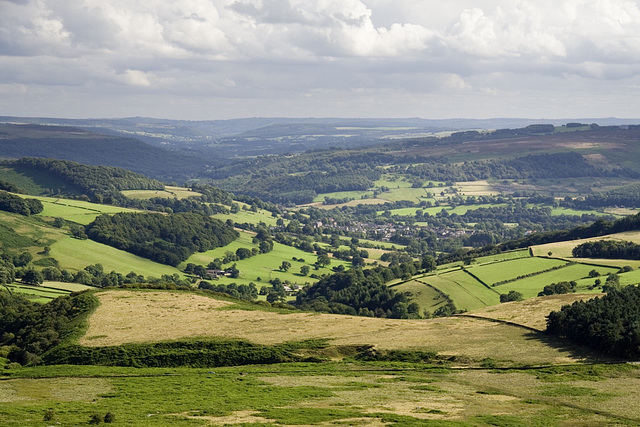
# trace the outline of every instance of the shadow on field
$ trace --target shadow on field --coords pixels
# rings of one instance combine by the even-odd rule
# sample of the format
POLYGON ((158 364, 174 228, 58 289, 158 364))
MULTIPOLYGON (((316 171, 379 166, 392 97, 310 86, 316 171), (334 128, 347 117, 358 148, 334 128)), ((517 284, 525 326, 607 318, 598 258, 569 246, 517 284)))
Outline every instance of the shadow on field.
POLYGON ((538 341, 561 352, 567 353, 569 358, 570 357, 582 363, 607 363, 618 362, 621 360, 612 358, 587 347, 576 344, 571 342, 543 332, 528 332, 524 334, 525 339, 538 341))

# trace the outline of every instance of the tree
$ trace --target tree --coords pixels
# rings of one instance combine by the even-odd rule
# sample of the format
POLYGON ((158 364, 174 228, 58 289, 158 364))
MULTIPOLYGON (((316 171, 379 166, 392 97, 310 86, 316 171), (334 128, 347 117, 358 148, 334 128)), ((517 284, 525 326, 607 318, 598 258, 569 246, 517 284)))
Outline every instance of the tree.
POLYGON ((310 267, 308 265, 304 265, 300 267, 300 274, 304 275, 302 276, 306 276, 308 275, 310 271, 310 267))
POLYGON ((88 237, 83 226, 77 225, 73 225, 70 227, 70 231, 73 237, 74 237, 81 240, 86 240, 88 237))
POLYGON ((42 273, 38 271, 31 269, 29 269, 24 272, 22 279, 23 282, 30 285, 39 285, 43 283, 44 279, 42 273))
POLYGON ((522 293, 512 290, 507 294, 500 294, 500 303, 515 301, 522 301, 524 297, 522 293))
POLYGON ((323 267, 327 266, 331 264, 331 260, 328 255, 324 254, 318 256, 316 263, 318 266, 323 267))
POLYGON ((286 261, 282 261, 282 262, 279 268, 280 268, 280 270, 285 272, 289 270, 289 269, 292 265, 291 263, 285 260, 286 261))

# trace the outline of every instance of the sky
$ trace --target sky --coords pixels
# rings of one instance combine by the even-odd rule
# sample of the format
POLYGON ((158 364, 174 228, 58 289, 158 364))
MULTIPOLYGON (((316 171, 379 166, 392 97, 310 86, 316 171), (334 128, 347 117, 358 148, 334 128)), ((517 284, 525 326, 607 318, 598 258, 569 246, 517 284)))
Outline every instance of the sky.
POLYGON ((200 120, 257 117, 421 117, 426 119, 519 117, 523 118, 640 117, 640 0, 175 0, 0 0, 0 115, 77 118, 111 118, 141 116, 174 119, 200 120))

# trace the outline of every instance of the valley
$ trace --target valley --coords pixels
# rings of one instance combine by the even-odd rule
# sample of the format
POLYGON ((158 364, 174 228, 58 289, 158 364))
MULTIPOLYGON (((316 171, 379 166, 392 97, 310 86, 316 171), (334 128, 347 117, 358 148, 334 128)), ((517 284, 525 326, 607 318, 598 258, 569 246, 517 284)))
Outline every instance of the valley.
POLYGON ((236 123, 238 133, 213 136, 202 146, 195 127, 184 140, 151 130, 130 146, 124 163, 112 155, 99 159, 109 147, 127 150, 128 139, 95 133, 93 128, 4 125, 0 148, 8 147, 0 166, 1 330, 0 424, 45 426, 45 412, 63 424, 84 424, 95 414, 115 416, 115 425, 634 425, 640 421, 636 405, 640 373, 632 362, 640 358, 639 335, 622 319, 603 326, 598 338, 627 337, 591 347, 546 330, 550 313, 616 296, 640 283, 640 258, 632 254, 640 240, 640 192, 636 126, 533 125, 518 129, 429 131, 413 126, 303 124, 264 123, 259 130, 236 123), (629 255, 615 257, 603 252, 582 256, 577 250, 588 242, 613 242, 629 255), (76 148, 90 140, 102 144, 101 150, 84 153, 80 163, 76 148), (143 141, 171 138, 173 151, 143 141), (352 133, 353 144, 332 146, 344 132, 352 133), (240 147, 262 132, 261 142, 244 151, 240 147), (225 147, 227 158, 210 155, 215 145, 225 147), (309 132, 328 144, 314 147, 309 132), (169 157, 179 160, 160 171, 169 157))

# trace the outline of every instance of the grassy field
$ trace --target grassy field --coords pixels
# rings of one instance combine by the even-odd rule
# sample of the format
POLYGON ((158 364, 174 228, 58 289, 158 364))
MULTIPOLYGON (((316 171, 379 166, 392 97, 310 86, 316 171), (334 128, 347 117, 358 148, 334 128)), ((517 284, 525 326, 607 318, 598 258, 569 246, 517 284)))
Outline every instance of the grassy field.
POLYGON ((418 280, 411 280, 391 287, 398 292, 404 292, 409 293, 410 302, 417 302, 423 311, 425 310, 431 313, 447 303, 447 300, 435 289, 418 280))
POLYGON ((45 210, 37 215, 50 218, 60 217, 66 220, 84 225, 91 223, 98 216, 102 214, 112 214, 120 212, 135 212, 135 210, 108 205, 103 205, 77 200, 63 199, 48 197, 32 197, 41 201, 45 210))
POLYGON ((570 294, 553 295, 541 297, 535 297, 524 300, 505 303, 476 310, 470 313, 470 315, 511 322, 536 329, 542 331, 546 329, 546 316, 552 311, 558 311, 562 306, 571 304, 576 301, 581 301, 593 298, 603 294, 596 294, 572 293, 570 294))
POLYGON ((263 223, 269 226, 275 226, 277 219, 272 216, 271 212, 264 210, 259 209, 257 212, 252 212, 248 210, 241 210, 234 214, 217 214, 212 216, 226 222, 227 219, 232 219, 236 223, 245 223, 256 224, 263 223))
POLYGON ((510 260, 500 263, 476 266, 469 266, 469 271, 479 278, 485 283, 489 285, 506 280, 510 280, 522 276, 546 270, 566 264, 566 261, 560 260, 533 257, 510 260))
POLYGON ((172 275, 176 273, 183 276, 182 272, 173 267, 157 263, 152 261, 106 245, 89 240, 79 240, 66 235, 51 245, 50 256, 56 259, 61 267, 73 270, 79 270, 89 265, 99 263, 103 265, 105 272, 115 271, 125 275, 132 271, 145 276, 159 277, 165 274, 172 275))
POLYGON ((484 286, 470 275, 462 270, 456 270, 449 272, 417 279, 438 289, 452 299, 458 309, 465 310, 472 310, 499 303, 499 294, 484 286))
POLYGON ((60 296, 69 294, 69 292, 60 290, 41 287, 37 286, 25 285, 16 283, 6 285, 6 289, 9 289, 12 293, 21 295, 34 302, 46 303, 60 296))
POLYGON ((638 425, 640 416, 636 401, 640 370, 630 365, 605 365, 577 366, 526 371, 458 370, 424 367, 410 364, 398 365, 353 363, 345 364, 288 364, 271 367, 252 366, 209 369, 150 369, 60 366, 11 371, 11 376, 0 383, 0 424, 13 426, 86 425, 93 414, 114 414, 114 426, 275 425, 372 426, 495 426, 638 425), (45 411, 50 413, 51 421, 43 422, 45 411))
POLYGON ((640 231, 631 231, 629 232, 618 233, 599 237, 584 239, 579 239, 568 241, 545 244, 531 247, 534 255, 547 255, 550 251, 554 257, 559 257, 568 258, 572 257, 572 249, 577 246, 586 242, 607 239, 629 241, 636 243, 640 243, 640 231))
MULTIPOLYGON (((265 254, 261 254, 242 260, 234 261, 241 273, 239 278, 221 278, 215 283, 230 283, 234 282, 238 284, 253 282, 259 287, 260 282, 265 283, 272 279, 277 278, 283 281, 302 284, 307 283, 314 283, 316 279, 299 274, 301 265, 307 265, 311 266, 311 272, 319 275, 331 272, 331 268, 337 265, 349 266, 350 264, 344 261, 333 259, 329 268, 322 268, 316 271, 313 265, 317 260, 317 255, 303 251, 299 249, 274 242, 273 250, 265 254), (289 261, 293 266, 286 272, 278 270, 284 260, 289 261), (299 262, 301 258, 305 262, 299 262), (298 261, 293 260, 294 256, 298 261)), ((229 251, 234 253, 238 248, 243 247, 251 249, 258 246, 252 242, 253 233, 241 231, 239 239, 224 247, 201 253, 196 253, 183 263, 181 267, 188 263, 192 263, 206 266, 216 258, 224 258, 225 252, 229 251)), ((232 262, 224 266, 229 267, 232 262)))
POLYGON ((373 345, 380 349, 420 349, 477 360, 488 358, 505 361, 510 360, 523 364, 536 363, 560 363, 574 361, 582 356, 576 350, 550 345, 545 336, 534 337, 525 329, 482 320, 458 317, 418 320, 385 319, 299 312, 283 313, 259 310, 259 306, 236 305, 232 303, 194 294, 171 292, 149 292, 115 290, 98 293, 100 305, 89 319, 89 327, 81 341, 81 345, 98 346, 150 342, 200 337, 234 338, 267 345, 310 339, 326 339, 334 346, 373 345))
MULTIPOLYGON (((589 272, 594 269, 604 276, 609 273, 619 271, 615 268, 599 267, 590 265, 578 264, 574 264, 563 268, 500 285, 495 287, 495 290, 501 293, 507 293, 512 290, 522 293, 525 298, 535 297, 545 286, 562 281, 567 281, 583 279, 587 277, 589 272)), ((592 284, 595 279, 591 279, 592 284)), ((586 291, 585 288, 580 291, 586 291)))
POLYGON ((127 198, 143 200, 154 198, 172 198, 183 199, 185 198, 201 196, 202 194, 194 191, 188 188, 171 186, 165 186, 165 191, 149 190, 129 190, 121 191, 127 198))
POLYGON ((485 264, 497 262, 530 257, 529 249, 521 249, 517 250, 505 252, 499 254, 480 257, 476 258, 472 263, 472 265, 481 264, 485 264))

